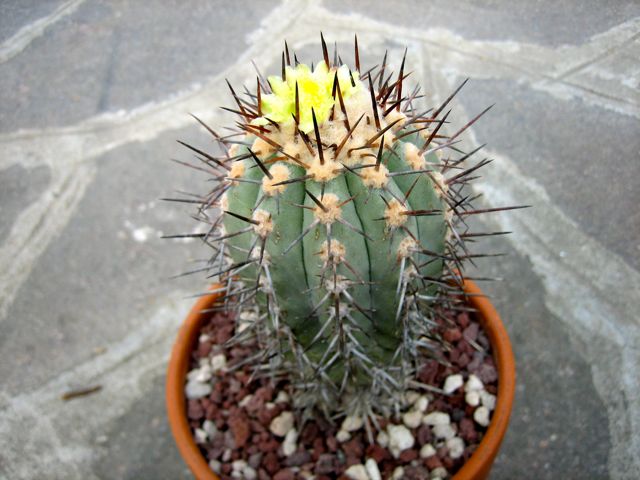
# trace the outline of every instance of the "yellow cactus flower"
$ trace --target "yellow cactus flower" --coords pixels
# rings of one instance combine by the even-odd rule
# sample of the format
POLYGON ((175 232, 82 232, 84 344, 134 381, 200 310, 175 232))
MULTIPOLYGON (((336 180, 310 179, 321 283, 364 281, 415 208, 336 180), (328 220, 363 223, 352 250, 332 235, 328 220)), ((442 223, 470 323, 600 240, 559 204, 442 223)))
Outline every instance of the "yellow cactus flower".
POLYGON ((345 99, 361 88, 358 72, 353 73, 355 86, 352 85, 348 68, 345 64, 338 68, 329 69, 323 60, 312 71, 307 64, 298 64, 295 68, 287 66, 285 70, 286 74, 286 81, 279 76, 270 76, 268 80, 273 93, 262 96, 261 108, 263 116, 253 120, 250 124, 257 125, 265 125, 269 123, 266 118, 274 122, 286 125, 292 123, 295 112, 295 96, 296 84, 298 84, 300 116, 299 127, 305 134, 313 131, 312 108, 315 112, 316 118, 319 124, 327 120, 334 104, 338 100, 332 97, 332 89, 336 71, 338 75, 338 80, 342 94, 345 99))

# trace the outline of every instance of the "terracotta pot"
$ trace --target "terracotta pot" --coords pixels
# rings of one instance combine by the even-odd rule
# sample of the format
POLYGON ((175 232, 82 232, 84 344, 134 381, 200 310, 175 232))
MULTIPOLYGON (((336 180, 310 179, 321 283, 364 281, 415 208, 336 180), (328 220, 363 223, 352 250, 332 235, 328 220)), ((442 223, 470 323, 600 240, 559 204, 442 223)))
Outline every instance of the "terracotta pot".
MULTIPOLYGON (((474 453, 453 478, 455 480, 483 480, 487 477, 507 428, 515 391, 515 363, 509 338, 496 310, 474 282, 467 280, 464 288, 467 293, 473 295, 469 299, 470 303, 479 313, 478 317, 490 340, 499 377, 496 407, 493 413, 491 422, 483 439, 474 453)), ((180 330, 173 348, 167 371, 166 394, 166 401, 169 423, 180 453, 188 466, 198 480, 219 480, 218 476, 211 471, 205 458, 201 453, 192 436, 186 414, 186 399, 184 393, 185 382, 190 360, 190 355, 198 339, 198 333, 202 324, 209 316, 201 312, 212 306, 219 298, 221 294, 212 294, 200 298, 191 310, 180 330)))

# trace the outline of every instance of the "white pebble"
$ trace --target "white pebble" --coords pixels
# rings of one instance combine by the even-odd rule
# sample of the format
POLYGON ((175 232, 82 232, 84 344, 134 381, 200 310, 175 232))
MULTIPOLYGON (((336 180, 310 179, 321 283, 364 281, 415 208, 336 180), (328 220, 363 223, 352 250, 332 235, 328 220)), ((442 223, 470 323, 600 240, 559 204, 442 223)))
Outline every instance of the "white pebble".
POLYGON ((220 353, 215 355, 211 358, 211 367, 213 371, 213 372, 217 372, 226 368, 226 358, 224 354, 220 353))
POLYGON ((297 445, 298 433, 296 429, 290 429, 286 435, 282 445, 283 454, 286 456, 292 455, 297 449, 297 445))
POLYGON ((199 342, 202 343, 209 341, 211 337, 207 334, 201 334, 199 337, 199 342))
POLYGON ((455 374, 453 375, 449 375, 446 379, 444 385, 443 390, 447 395, 452 393, 464 385, 464 381, 461 374, 455 374))
POLYGON ((415 409, 423 413, 427 410, 429 403, 429 399, 425 396, 420 396, 414 404, 415 409))
POLYGON ((249 403, 252 400, 253 396, 252 394, 249 394, 243 398, 238 404, 241 407, 246 407, 249 403))
POLYGON ((446 444, 447 450, 448 448, 449 455, 452 459, 456 459, 461 457, 464 453, 465 445, 463 439, 459 437, 454 437, 447 440, 446 444))
POLYGON ((423 424, 432 426, 439 425, 446 425, 450 424, 450 418, 449 414, 443 412, 435 411, 428 414, 423 417, 423 424))
POLYGON ((281 390, 282 391, 279 391, 275 400, 275 403, 287 403, 291 400, 289 396, 285 391, 281 390))
POLYGON ((475 374, 471 374, 468 379, 465 385, 465 392, 476 391, 480 391, 484 389, 484 385, 482 381, 475 374))
POLYGON ((211 368, 209 364, 204 364, 196 369, 190 371, 187 376, 188 381, 194 381, 202 383, 206 383, 211 379, 212 375, 211 368))
POLYGON ((350 478, 354 480, 370 480, 365 466, 361 464, 356 464, 349 467, 344 473, 350 478))
POLYGON ((247 480, 255 480, 259 477, 255 469, 248 465, 243 469, 244 479, 247 480))
POLYGON ((248 465, 246 461, 241 459, 232 462, 232 470, 235 472, 242 472, 247 465, 248 465))
POLYGON ((340 429, 336 435, 336 440, 341 443, 343 443, 351 439, 351 435, 348 431, 340 429))
POLYGON ((455 436, 455 432, 453 428, 449 423, 445 425, 435 425, 433 428, 433 433, 438 439, 442 439, 447 440, 455 436))
POLYGON ((214 437, 218 434, 218 430, 214 422, 210 420, 205 420, 202 425, 202 428, 207 434, 210 439, 214 437))
POLYGON ((395 468, 392 474, 392 480, 400 480, 403 478, 404 474, 404 468, 400 466, 399 466, 395 468))
POLYGON ((209 466, 212 471, 217 474, 219 474, 221 470, 221 467, 222 465, 220 461, 214 459, 210 461, 209 462, 209 466))
POLYGON ((230 461, 233 453, 231 449, 227 449, 223 452, 222 459, 221 457, 222 462, 226 463, 230 461))
POLYGON ((377 436, 376 439, 377 443, 382 447, 385 448, 388 446, 389 442, 389 438, 388 434, 384 431, 380 431, 377 436))
POLYGON ((443 467, 438 467, 436 468, 430 472, 430 476, 431 480, 436 480, 440 479, 440 480, 448 477, 448 473, 446 469, 443 467))
POLYGON ((473 407, 479 406, 480 402, 480 395, 479 391, 475 390, 470 390, 472 391, 467 392, 465 396, 465 402, 469 405, 473 407))
POLYGON ((270 424, 270 431, 275 435, 280 437, 284 437, 287 433, 293 429, 294 423, 294 418, 293 413, 289 411, 285 411, 278 416, 273 419, 270 424))
POLYGON ((200 428, 196 428, 194 434, 195 442, 198 444, 202 444, 206 442, 208 438, 208 434, 205 430, 200 428))
POLYGON ((353 432, 358 430, 362 428, 364 423, 361 416, 348 416, 344 418, 341 426, 341 430, 344 430, 348 432, 353 432))
POLYGON ((389 437, 389 448, 393 456, 397 458, 401 452, 414 446, 415 439, 410 431, 403 425, 395 425, 389 424, 387 430, 389 437))
POLYGON ((425 459, 431 457, 437 453, 435 448, 430 444, 424 444, 421 448, 419 453, 420 457, 421 458, 425 459))
POLYGON ((495 409, 496 400, 496 396, 484 390, 480 392, 480 399, 483 406, 487 407, 487 409, 491 411, 495 409))
POLYGON ((370 480, 382 480, 381 474, 377 462, 372 458, 368 458, 365 463, 366 470, 368 474, 370 480))
POLYGON ((473 417, 476 423, 477 423, 481 426, 486 427, 490 424, 490 414, 489 409, 485 406, 479 406, 474 412, 473 417))
POLYGON ((212 390, 212 386, 210 384, 197 382, 195 381, 191 381, 187 383, 185 388, 185 392, 188 399, 195 399, 204 397, 210 394, 212 390))
POLYGON ((411 410, 403 415, 402 417, 404 425, 411 429, 416 428, 422 423, 422 418, 423 416, 421 412, 416 410, 411 410))

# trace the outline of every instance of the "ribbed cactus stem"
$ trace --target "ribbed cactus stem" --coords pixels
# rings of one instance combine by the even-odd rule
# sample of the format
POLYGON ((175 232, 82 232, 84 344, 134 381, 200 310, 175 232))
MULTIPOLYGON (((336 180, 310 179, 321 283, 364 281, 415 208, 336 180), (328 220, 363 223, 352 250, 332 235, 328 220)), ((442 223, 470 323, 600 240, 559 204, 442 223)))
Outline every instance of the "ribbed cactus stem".
POLYGON ((338 408, 327 404, 342 397, 342 405, 359 392, 387 392, 402 387, 405 379, 397 377, 407 366, 407 360, 436 340, 429 329, 443 304, 454 305, 459 301, 462 262, 470 256, 463 242, 468 229, 457 233, 454 225, 472 211, 461 189, 474 169, 463 170, 456 159, 446 157, 455 141, 443 134, 449 111, 443 114, 451 97, 443 105, 420 114, 415 105, 418 89, 404 89, 405 57, 397 76, 391 75, 385 58, 380 69, 369 71, 362 80, 356 41, 356 72, 345 65, 331 65, 324 47, 322 61, 313 69, 303 64, 284 66, 281 77, 269 77, 268 85, 258 79, 256 94, 243 101, 231 89, 241 117, 240 129, 245 136, 231 145, 208 127, 227 152, 223 158, 206 157, 205 162, 219 173, 220 184, 203 201, 201 213, 214 228, 203 238, 220 240, 219 253, 227 258, 227 304, 241 307, 248 298, 268 314, 258 330, 268 361, 279 369, 289 366, 307 404, 338 408), (217 205, 222 213, 222 222, 212 220, 206 212, 217 205))

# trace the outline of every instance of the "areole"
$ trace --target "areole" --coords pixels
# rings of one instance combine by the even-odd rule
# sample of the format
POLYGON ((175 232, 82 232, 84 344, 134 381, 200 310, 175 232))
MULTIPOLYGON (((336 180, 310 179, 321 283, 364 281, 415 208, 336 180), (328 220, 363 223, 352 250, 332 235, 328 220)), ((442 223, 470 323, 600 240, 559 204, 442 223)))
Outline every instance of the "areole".
MULTIPOLYGON (((477 310, 478 319, 486 331, 493 348, 493 354, 499 377, 496 407, 489 426, 480 444, 471 457, 455 475, 453 480, 482 480, 487 478, 507 428, 515 394, 515 362, 509 337, 495 308, 473 281, 465 280, 464 291, 469 295, 468 300, 471 306, 477 310)), ((198 480, 219 480, 218 476, 212 472, 194 440, 186 416, 186 400, 184 390, 191 351, 196 343, 201 325, 208 318, 208 314, 202 312, 216 303, 221 294, 213 294, 200 298, 192 308, 180 329, 173 348, 167 371, 166 390, 166 404, 169 422, 176 443, 183 459, 198 480)))

